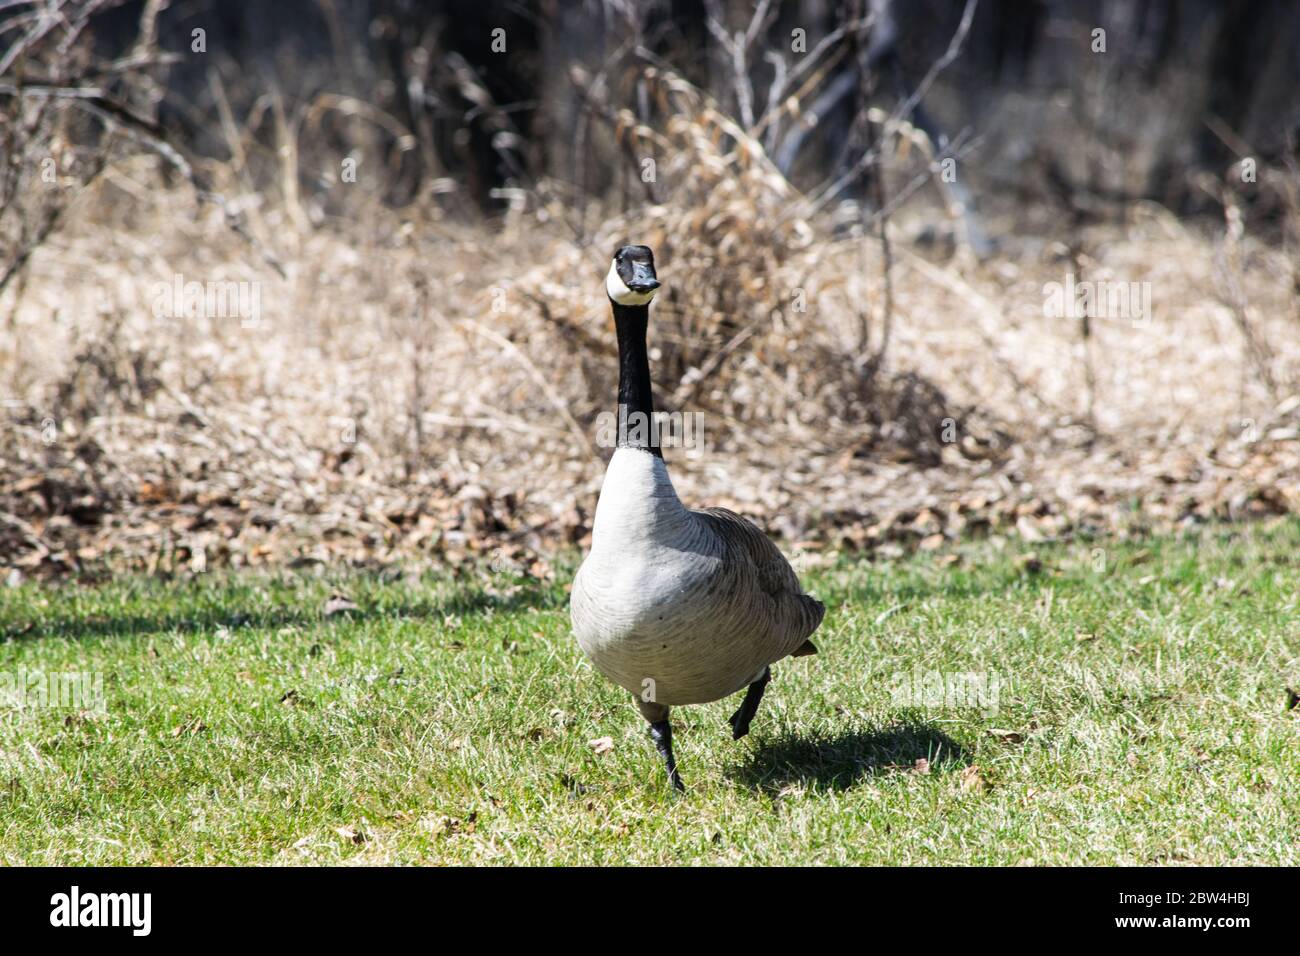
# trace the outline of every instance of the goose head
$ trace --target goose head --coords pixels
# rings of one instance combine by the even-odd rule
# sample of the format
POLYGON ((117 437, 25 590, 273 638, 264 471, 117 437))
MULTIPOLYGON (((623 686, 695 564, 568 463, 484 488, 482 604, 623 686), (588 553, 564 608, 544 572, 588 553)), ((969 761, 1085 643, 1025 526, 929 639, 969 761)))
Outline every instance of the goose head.
POLYGON ((626 245, 617 250, 606 278, 606 287, 609 298, 617 304, 627 306, 642 306, 648 304, 653 298, 660 285, 656 276, 652 250, 645 245, 626 245))

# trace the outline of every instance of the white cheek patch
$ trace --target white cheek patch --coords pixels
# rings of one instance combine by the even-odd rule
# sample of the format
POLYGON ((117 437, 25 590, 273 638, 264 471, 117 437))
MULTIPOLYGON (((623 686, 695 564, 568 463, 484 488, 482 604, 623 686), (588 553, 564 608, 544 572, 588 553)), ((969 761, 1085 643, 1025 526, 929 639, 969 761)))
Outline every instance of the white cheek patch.
POLYGON ((606 279, 607 292, 610 298, 621 305, 634 306, 645 305, 653 299, 657 289, 641 293, 635 292, 626 286, 617 271, 617 264, 613 263, 606 279))

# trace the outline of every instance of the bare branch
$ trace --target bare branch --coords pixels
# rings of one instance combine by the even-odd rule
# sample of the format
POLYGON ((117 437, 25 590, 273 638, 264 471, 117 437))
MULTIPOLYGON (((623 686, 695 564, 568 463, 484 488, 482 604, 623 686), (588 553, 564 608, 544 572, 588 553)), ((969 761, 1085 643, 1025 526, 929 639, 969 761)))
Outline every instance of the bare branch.
MULTIPOLYGON (((886 123, 882 140, 890 136, 901 120, 909 116, 941 72, 957 58, 968 33, 979 0, 967 0, 961 21, 945 52, 932 66, 916 89, 894 109, 886 123)), ((863 153, 850 169, 821 191, 812 201, 812 211, 815 212, 823 207, 876 162, 880 155, 880 147, 874 147, 863 153)))

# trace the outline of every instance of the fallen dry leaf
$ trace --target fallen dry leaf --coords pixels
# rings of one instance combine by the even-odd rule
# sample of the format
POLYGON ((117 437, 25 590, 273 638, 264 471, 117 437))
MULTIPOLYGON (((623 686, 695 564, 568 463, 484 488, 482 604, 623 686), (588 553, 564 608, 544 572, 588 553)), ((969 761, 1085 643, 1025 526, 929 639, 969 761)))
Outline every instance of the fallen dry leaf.
POLYGON ((328 618, 347 612, 358 611, 359 607, 346 596, 338 592, 334 592, 326 602, 324 606, 324 615, 328 618))
POLYGON ((440 838, 462 833, 471 834, 476 831, 477 812, 472 812, 463 820, 451 817, 444 817, 434 829, 434 835, 440 838))
POLYGON ((611 736, 605 736, 589 740, 588 745, 592 748, 593 752, 598 755, 603 755, 611 752, 614 748, 614 742, 611 736))
POLYGON ((990 735, 1006 743, 1019 743, 1023 741, 1023 735, 1013 730, 997 728, 989 728, 986 732, 990 735))
POLYGON ((366 841, 366 837, 358 828, 351 826, 341 826, 335 828, 335 832, 341 837, 349 842, 358 845, 366 841))
POLYGON ((982 793, 988 791, 988 784, 982 774, 982 768, 977 765, 970 765, 963 769, 960 775, 960 787, 963 792, 982 793))
POLYGON ((175 738, 184 735, 192 735, 204 732, 207 728, 200 717, 195 717, 190 720, 173 728, 171 735, 175 738))
POLYGON ((877 615, 873 622, 874 626, 880 626, 892 616, 905 606, 902 602, 888 608, 877 615))

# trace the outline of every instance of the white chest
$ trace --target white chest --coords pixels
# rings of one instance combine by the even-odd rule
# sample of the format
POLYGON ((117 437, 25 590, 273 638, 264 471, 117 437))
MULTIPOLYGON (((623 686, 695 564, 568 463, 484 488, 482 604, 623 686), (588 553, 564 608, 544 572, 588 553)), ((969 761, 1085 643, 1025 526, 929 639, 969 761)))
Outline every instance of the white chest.
POLYGON ((750 661, 745 646, 726 639, 731 628, 725 619, 726 603, 714 589, 721 566, 719 544, 677 497, 662 461, 642 450, 619 449, 610 463, 595 515, 592 549, 575 579, 570 606, 576 639, 601 672, 636 693, 648 677, 658 686, 659 700, 671 704, 715 699, 741 686, 763 664, 750 661))
POLYGON ((642 449, 620 448, 615 451, 608 467, 597 506, 593 528, 593 548, 614 553, 636 554, 656 540, 666 542, 681 531, 688 514, 678 498, 662 459, 642 449))

